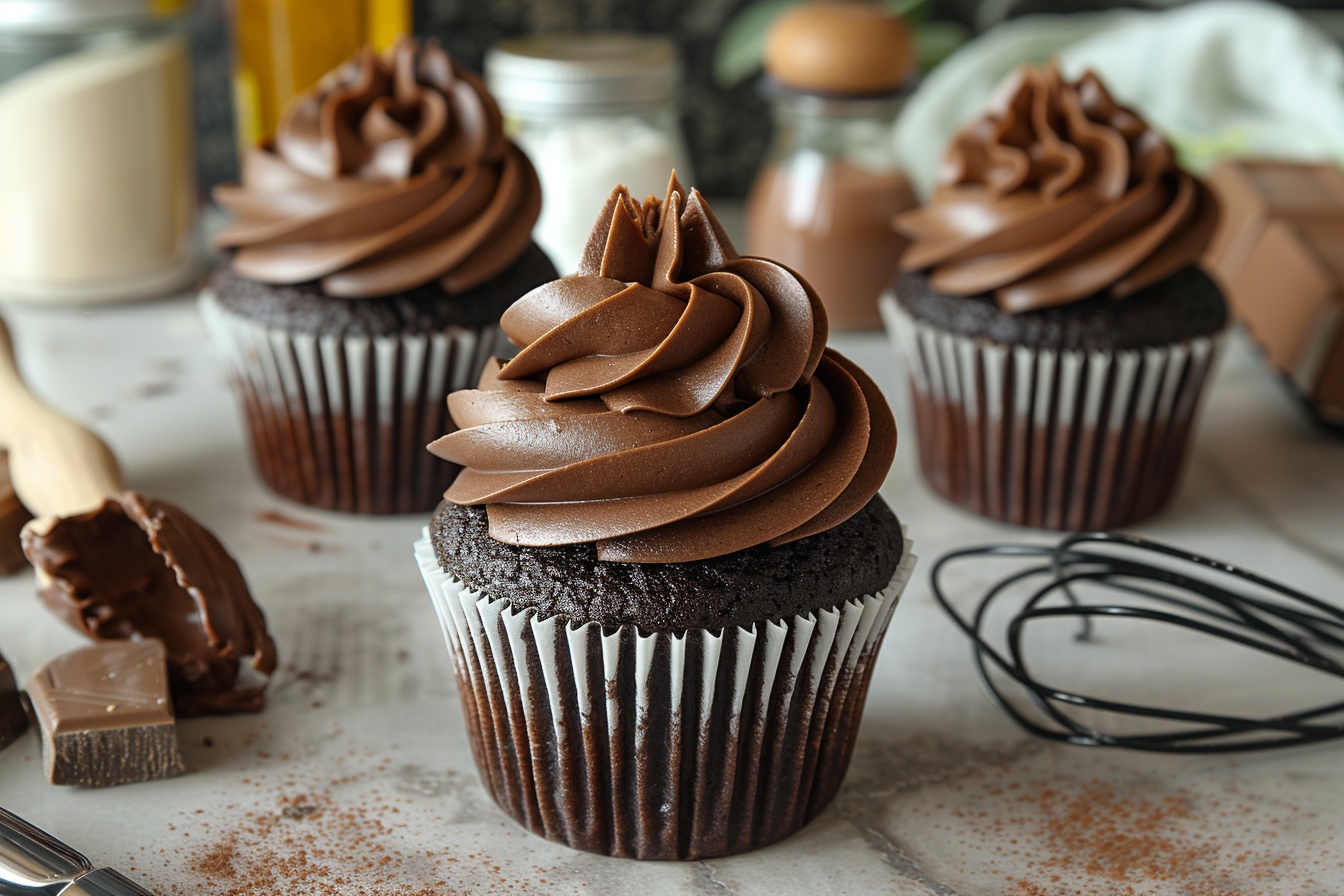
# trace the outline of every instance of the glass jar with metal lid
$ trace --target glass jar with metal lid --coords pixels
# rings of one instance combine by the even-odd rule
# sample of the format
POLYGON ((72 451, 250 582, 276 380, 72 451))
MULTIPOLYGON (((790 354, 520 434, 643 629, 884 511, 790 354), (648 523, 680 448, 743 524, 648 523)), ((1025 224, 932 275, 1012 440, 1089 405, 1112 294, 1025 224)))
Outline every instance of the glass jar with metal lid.
POLYGON ((816 290, 827 309, 831 330, 879 329, 878 297, 894 277, 906 240, 892 228, 892 217, 917 204, 892 138, 892 127, 914 75, 914 47, 907 27, 880 4, 848 0, 796 5, 775 21, 767 35, 764 90, 774 109, 775 129, 772 144, 751 189, 747 206, 747 252, 778 260, 802 274, 816 290))
POLYGON ((535 165, 543 187, 543 206, 533 236, 562 273, 573 273, 590 229, 613 187, 624 183, 637 198, 652 193, 661 197, 674 167, 684 182, 693 183, 676 105, 682 70, 675 45, 666 39, 625 33, 540 34, 502 43, 486 54, 486 79, 504 114, 506 129, 535 165))
POLYGON ((197 272, 195 229, 197 203, 192 145, 189 56, 186 42, 176 26, 187 0, 0 0, 0 239, 0 298, 48 303, 114 301, 159 295, 189 284, 197 272))

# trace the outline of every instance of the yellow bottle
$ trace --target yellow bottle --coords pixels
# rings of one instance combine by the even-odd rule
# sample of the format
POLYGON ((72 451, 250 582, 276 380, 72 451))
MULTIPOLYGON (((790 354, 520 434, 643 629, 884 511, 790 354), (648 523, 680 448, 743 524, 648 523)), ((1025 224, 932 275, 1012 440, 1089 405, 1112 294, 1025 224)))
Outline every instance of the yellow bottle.
POLYGON ((272 137, 286 103, 367 43, 380 52, 390 47, 397 37, 411 31, 411 0, 233 0, 235 119, 241 152, 272 137))

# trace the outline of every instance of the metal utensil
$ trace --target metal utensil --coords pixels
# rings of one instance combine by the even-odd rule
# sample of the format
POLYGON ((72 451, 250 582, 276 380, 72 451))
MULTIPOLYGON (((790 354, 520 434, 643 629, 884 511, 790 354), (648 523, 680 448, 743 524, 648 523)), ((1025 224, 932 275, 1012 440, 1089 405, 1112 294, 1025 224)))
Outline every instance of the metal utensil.
POLYGON ((112 869, 96 869, 90 860, 58 839, 0 807, 0 896, 155 896, 151 892, 112 869))

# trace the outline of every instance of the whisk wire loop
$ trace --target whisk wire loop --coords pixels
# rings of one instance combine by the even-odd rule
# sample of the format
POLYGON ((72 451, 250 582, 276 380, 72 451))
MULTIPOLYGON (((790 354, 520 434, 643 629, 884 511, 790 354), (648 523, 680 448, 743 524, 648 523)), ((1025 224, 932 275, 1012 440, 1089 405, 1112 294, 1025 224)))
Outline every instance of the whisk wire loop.
POLYGON ((1287 747, 1344 737, 1344 724, 1328 722, 1329 716, 1344 713, 1344 700, 1260 717, 1162 707, 1096 697, 1043 683, 1029 670, 1024 636, 1029 622, 1076 618, 1080 626, 1076 639, 1085 642, 1094 639, 1094 622, 1105 618, 1135 620, 1182 629, 1337 678, 1344 677, 1344 609, 1236 565, 1159 542, 1119 533, 1091 532, 1066 536, 1055 545, 995 544, 953 550, 937 560, 930 575, 934 599, 972 642, 972 656, 981 687, 1018 725, 1036 736, 1067 743, 1173 753, 1215 753, 1287 747), (953 606, 943 579, 949 566, 962 561, 988 559, 1034 561, 984 586, 968 619, 953 606), (1177 729, 1124 734, 1107 732, 1075 715, 1080 709, 1099 716, 1135 717, 1180 724, 1177 729), (987 638, 990 614, 1012 595, 1019 597, 1002 634, 1003 650, 987 638), (1082 588, 1103 590, 1119 598, 1098 603, 1083 599, 1082 588), (1047 600, 1063 597, 1064 604, 1045 606, 1047 600))

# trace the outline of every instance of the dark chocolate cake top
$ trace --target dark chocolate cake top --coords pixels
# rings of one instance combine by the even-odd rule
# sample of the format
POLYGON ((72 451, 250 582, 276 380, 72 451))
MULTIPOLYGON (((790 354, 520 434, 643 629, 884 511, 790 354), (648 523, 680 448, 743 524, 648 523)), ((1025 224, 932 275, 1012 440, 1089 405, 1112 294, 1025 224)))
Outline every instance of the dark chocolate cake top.
POLYGON ((534 608, 544 617, 559 615, 573 624, 635 625, 647 632, 675 633, 695 628, 713 630, 802 615, 882 590, 889 584, 903 553, 903 538, 898 520, 880 496, 875 496, 853 517, 818 534, 777 547, 761 545, 731 554, 693 562, 647 565, 600 561, 592 543, 537 548, 505 544, 489 536, 485 509, 443 503, 431 522, 432 542, 440 567, 490 598, 507 600, 515 609, 534 608))
POLYGON ((738 254, 700 193, 685 190, 673 174, 665 199, 636 203, 622 186, 615 189, 592 231, 577 276, 552 281, 523 297, 504 314, 500 325, 521 351, 508 364, 488 364, 477 388, 448 396, 455 429, 429 447, 436 455, 464 467, 445 497, 457 504, 488 507, 490 535, 505 543, 537 546, 595 543, 598 559, 631 563, 680 563, 725 555, 755 546, 785 544, 835 527, 862 509, 881 486, 895 454, 896 426, 885 400, 868 375, 826 345, 828 326, 820 300, 802 278, 781 264, 738 254))
POLYGON ((501 314, 514 300, 530 290, 559 276, 541 248, 532 243, 517 261, 492 280, 451 297, 433 282, 395 296, 354 301, 335 301, 324 295, 319 284, 273 285, 246 279, 226 266, 217 271, 210 284, 220 305, 251 320, 288 331, 343 337, 435 333, 456 325, 474 329, 497 323, 501 314))
POLYGON ((901 260, 905 271, 926 271, 933 290, 946 295, 991 295, 1004 312, 1018 313, 1062 305, 1105 293, 1116 299, 1133 295, 1196 262, 1213 235, 1218 216, 1217 203, 1203 183, 1178 167, 1172 147, 1134 112, 1114 102, 1094 73, 1068 83, 1053 65, 1040 68, 1022 67, 1003 81, 987 114, 958 131, 949 145, 934 195, 926 206, 897 216, 897 227, 913 240, 901 260))
POLYGON ((1111 351, 1166 345, 1220 332, 1228 323, 1227 305, 1217 284, 1198 267, 1191 266, 1118 302, 1105 293, 1061 306, 1012 314, 1001 311, 991 296, 950 296, 934 291, 925 272, 913 272, 900 275, 895 290, 897 300, 914 318, 950 332, 1003 344, 1062 350, 1111 351))

